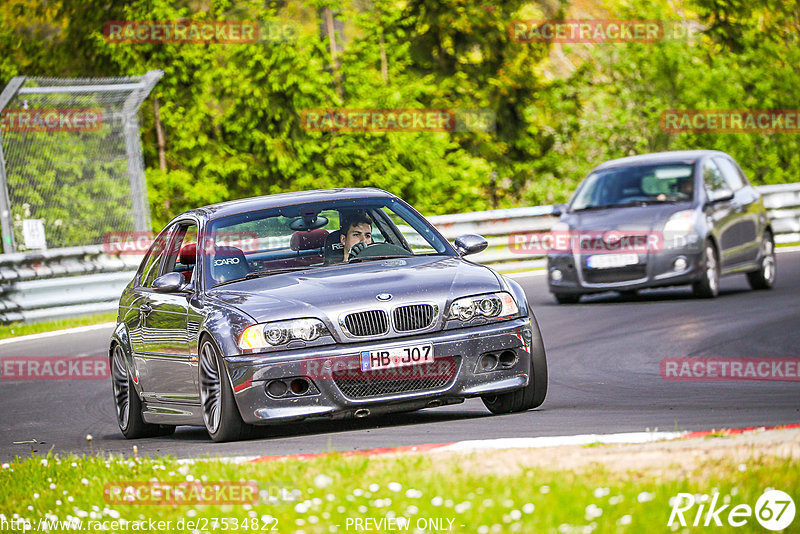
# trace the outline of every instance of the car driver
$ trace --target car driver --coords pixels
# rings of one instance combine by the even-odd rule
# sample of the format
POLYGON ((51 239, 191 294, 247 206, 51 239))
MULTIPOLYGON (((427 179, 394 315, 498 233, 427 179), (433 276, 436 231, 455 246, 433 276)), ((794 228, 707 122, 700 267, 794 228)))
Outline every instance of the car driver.
POLYGON ((341 242, 344 248, 344 257, 348 261, 369 245, 373 244, 372 237, 372 220, 366 213, 360 212, 343 221, 341 228, 341 242))

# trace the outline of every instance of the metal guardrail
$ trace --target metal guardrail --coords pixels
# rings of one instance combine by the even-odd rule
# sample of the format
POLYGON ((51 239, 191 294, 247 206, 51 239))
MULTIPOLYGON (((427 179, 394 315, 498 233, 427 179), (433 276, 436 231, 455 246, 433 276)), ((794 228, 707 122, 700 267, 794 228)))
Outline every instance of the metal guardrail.
MULTIPOLYGON (((104 253, 100 246, 50 250, 33 253, 20 253, 0 255, 0 323, 19 321, 31 322, 114 310, 122 290, 131 279, 141 259, 139 255, 111 255, 104 253)), ((541 256, 515 254, 509 246, 509 236, 515 232, 548 231, 556 220, 552 215, 553 206, 539 206, 436 216, 427 218, 451 241, 464 233, 475 233, 486 236, 490 245, 484 252, 470 257, 474 261, 489 265, 502 273, 539 268, 545 266, 545 259, 541 256)), ((768 209, 778 244, 800 242, 800 183, 758 187, 768 209)))

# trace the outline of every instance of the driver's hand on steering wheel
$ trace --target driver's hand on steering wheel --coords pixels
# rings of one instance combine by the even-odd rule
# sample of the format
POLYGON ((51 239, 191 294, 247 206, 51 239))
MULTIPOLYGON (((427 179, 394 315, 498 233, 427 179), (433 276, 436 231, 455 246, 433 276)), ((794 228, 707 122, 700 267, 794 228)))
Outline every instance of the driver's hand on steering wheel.
POLYGON ((352 259, 369 246, 366 242, 360 242, 353 245, 351 249, 348 257, 348 261, 352 259))

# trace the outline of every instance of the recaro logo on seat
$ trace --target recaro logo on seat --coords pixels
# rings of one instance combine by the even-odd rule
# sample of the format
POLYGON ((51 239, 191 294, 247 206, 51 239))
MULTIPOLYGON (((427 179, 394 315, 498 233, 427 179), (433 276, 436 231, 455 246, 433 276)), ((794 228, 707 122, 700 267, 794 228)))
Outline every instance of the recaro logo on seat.
POLYGON ((237 264, 240 262, 239 258, 226 258, 222 259, 218 259, 214 260, 214 265, 217 266, 221 266, 231 264, 237 264))

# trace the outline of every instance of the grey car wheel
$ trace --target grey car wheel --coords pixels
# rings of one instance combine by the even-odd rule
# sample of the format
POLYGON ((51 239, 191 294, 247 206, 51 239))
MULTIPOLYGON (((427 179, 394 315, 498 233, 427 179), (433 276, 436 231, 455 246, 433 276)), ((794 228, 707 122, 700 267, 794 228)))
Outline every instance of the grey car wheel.
POLYGON ((124 351, 119 344, 115 344, 112 349, 111 363, 112 373, 112 384, 118 425, 124 436, 129 439, 170 435, 175 431, 175 425, 162 425, 146 423, 142 416, 142 405, 138 395, 132 385, 132 381, 126 364, 124 351))
POLYGON ((531 347, 530 376, 528 385, 521 389, 497 395, 487 395, 482 397, 485 406, 494 414, 504 414, 520 412, 539 407, 546 398, 548 386, 548 373, 546 355, 542 337, 536 320, 531 315, 531 326, 535 334, 531 347))
POLYGON ((201 345, 199 359, 199 374, 201 407, 205 426, 211 438, 216 442, 222 442, 243 439, 251 435, 253 427, 244 423, 233 396, 233 391, 225 372, 220 354, 216 346, 209 338, 205 338, 201 345))
POLYGON ((705 245, 700 281, 693 283, 693 292, 697 297, 706 298, 713 298, 719 295, 719 266, 718 257, 714 246, 709 240, 705 245))
POLYGON ((773 238, 771 233, 767 232, 762 239, 761 248, 761 258, 759 270, 747 274, 748 281, 752 289, 770 289, 774 284, 776 276, 776 261, 773 238))

